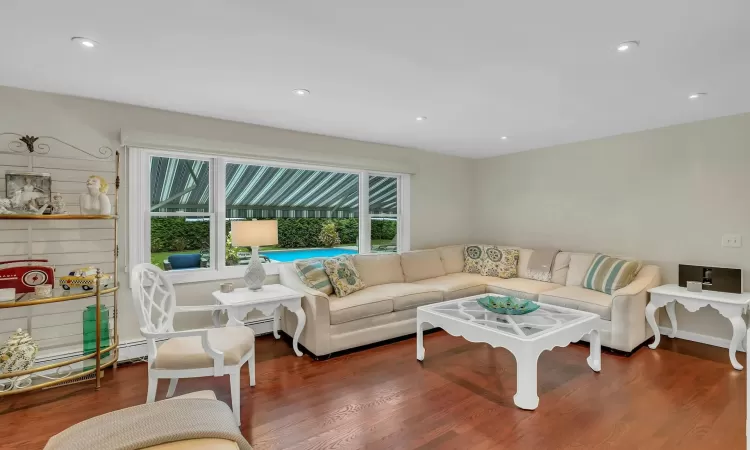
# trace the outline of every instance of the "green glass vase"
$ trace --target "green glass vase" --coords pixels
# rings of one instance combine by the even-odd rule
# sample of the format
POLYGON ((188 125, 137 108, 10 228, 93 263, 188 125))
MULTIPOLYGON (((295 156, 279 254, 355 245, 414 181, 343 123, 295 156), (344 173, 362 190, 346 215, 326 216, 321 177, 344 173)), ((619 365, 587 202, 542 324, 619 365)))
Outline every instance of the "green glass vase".
MULTIPOLYGON (((84 354, 94 354, 96 351, 96 305, 91 305, 86 308, 83 313, 83 342, 84 354)), ((109 321, 109 309, 106 305, 101 305, 100 310, 100 322, 101 326, 100 333, 100 342, 101 348, 107 348, 110 344, 109 321)), ((103 353, 102 358, 109 356, 109 353, 103 353)))

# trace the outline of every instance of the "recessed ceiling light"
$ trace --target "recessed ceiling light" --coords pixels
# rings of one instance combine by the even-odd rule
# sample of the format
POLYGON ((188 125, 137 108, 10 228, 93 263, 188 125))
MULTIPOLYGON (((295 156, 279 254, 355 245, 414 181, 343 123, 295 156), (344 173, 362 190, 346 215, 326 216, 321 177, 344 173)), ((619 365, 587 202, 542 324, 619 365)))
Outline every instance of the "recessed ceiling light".
POLYGON ((689 99, 694 100, 707 95, 707 93, 694 93, 690 95, 689 94, 689 99))
POLYGON ((427 117, 423 116, 418 116, 420 117, 416 117, 416 120, 421 122, 422 121, 426 121, 427 117))
POLYGON ((305 96, 310 94, 310 91, 306 89, 295 89, 294 92, 296 95, 301 96, 305 96))
POLYGON ((639 46, 639 41, 628 41, 618 44, 617 49, 618 52, 627 52, 636 48, 639 46))
POLYGON ((72 37, 71 41, 76 43, 85 48, 90 49, 96 47, 98 44, 98 42, 94 40, 88 38, 82 37, 72 37))
POLYGON ((509 138, 506 136, 502 136, 501 138, 502 140, 506 140, 509 138))

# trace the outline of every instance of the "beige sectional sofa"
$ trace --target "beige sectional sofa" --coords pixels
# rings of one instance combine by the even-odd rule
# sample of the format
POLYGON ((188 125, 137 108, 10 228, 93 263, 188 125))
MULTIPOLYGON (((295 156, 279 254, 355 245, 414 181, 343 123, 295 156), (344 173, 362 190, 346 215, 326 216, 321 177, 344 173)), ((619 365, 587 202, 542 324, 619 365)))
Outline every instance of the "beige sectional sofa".
MULTIPOLYGON (((645 265, 629 285, 609 295, 581 287, 583 278, 595 255, 591 253, 558 252, 553 265, 551 283, 527 278, 526 270, 532 250, 521 248, 517 278, 505 279, 462 272, 464 259, 464 245, 394 254, 355 255, 354 262, 368 288, 341 298, 326 295, 303 284, 292 264, 284 264, 280 270, 280 283, 304 293, 303 308, 308 318, 299 342, 315 355, 320 357, 345 350, 415 333, 416 307, 423 305, 485 293, 499 293, 551 304, 589 311, 600 315, 602 322, 602 346, 626 352, 632 351, 651 336, 644 317, 648 296, 647 289, 660 285, 660 272, 657 266, 645 265)), ((282 314, 282 330, 292 336, 296 328, 296 314, 282 314)))

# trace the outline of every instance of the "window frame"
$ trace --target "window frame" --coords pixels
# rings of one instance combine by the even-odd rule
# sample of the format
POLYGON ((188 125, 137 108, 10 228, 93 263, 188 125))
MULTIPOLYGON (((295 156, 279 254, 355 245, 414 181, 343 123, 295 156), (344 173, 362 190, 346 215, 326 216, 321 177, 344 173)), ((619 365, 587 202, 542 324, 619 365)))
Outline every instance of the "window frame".
MULTIPOLYGON (((369 180, 371 175, 397 178, 397 215, 390 215, 397 218, 397 254, 410 250, 410 174, 337 167, 312 163, 303 163, 254 158, 246 158, 188 151, 155 149, 143 147, 129 147, 128 151, 129 241, 128 269, 136 264, 151 261, 150 219, 155 216, 210 216, 211 267, 165 272, 174 284, 242 278, 246 265, 226 266, 225 235, 218 229, 226 220, 226 164, 240 164, 357 174, 359 178, 359 225, 358 254, 372 254, 371 248, 370 225, 373 216, 369 211, 369 180), (209 162, 209 213, 178 212, 174 213, 152 213, 150 197, 150 158, 154 156, 205 161, 209 162)), ((278 275, 281 263, 264 263, 267 275, 278 275)))

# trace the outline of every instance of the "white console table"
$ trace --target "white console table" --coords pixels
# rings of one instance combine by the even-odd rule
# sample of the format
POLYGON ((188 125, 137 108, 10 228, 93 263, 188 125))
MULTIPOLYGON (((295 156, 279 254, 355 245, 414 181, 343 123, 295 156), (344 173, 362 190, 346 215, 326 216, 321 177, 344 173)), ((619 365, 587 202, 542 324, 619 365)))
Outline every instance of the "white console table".
POLYGON ((694 312, 701 308, 709 306, 716 310, 731 322, 733 329, 733 333, 729 349, 729 355, 732 366, 737 370, 742 370, 743 366, 736 360, 736 350, 747 333, 747 327, 742 315, 746 312, 750 303, 750 293, 735 294, 711 291, 691 292, 685 288, 673 284, 656 287, 649 290, 651 297, 645 311, 646 318, 653 331, 656 340, 648 347, 655 349, 660 341, 660 334, 655 315, 657 308, 665 306, 672 328, 671 333, 667 336, 675 338, 677 330, 677 323, 675 311, 675 304, 680 302, 689 312, 694 312))

